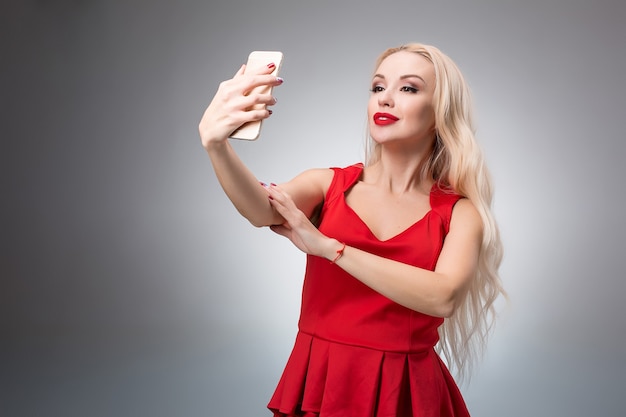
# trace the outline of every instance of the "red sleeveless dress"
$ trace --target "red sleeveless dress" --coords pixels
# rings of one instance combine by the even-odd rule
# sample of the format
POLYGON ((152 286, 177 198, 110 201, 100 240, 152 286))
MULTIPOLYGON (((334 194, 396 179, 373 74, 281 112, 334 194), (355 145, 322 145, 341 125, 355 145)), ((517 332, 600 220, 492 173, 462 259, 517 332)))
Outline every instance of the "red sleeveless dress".
MULTIPOLYGON (((308 255, 304 281, 299 329, 294 347, 275 392, 268 405, 275 417, 293 416, 346 417, 418 417, 469 416, 462 396, 446 367, 433 349, 439 338, 437 330, 444 320, 408 309, 379 294, 324 258, 308 255)), ((367 226, 345 202, 344 193, 359 180, 364 166, 357 164, 342 169, 333 167, 335 173, 324 202, 319 229, 326 235, 368 252, 430 270, 434 269, 449 227, 452 209, 460 197, 434 185, 430 195, 431 210, 421 219, 399 234, 385 241, 378 240, 367 226)))

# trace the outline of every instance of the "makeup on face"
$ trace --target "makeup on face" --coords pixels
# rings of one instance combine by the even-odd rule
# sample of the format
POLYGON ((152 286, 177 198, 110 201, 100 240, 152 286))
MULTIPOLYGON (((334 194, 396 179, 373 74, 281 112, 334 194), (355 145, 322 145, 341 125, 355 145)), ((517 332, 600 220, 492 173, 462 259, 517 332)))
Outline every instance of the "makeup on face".
POLYGON ((399 52, 386 57, 379 65, 372 80, 370 89, 371 93, 368 105, 368 110, 370 134, 375 142, 382 143, 394 140, 431 140, 434 123, 433 94, 432 88, 435 82, 434 68, 431 62, 419 55, 411 52, 399 52))
POLYGON ((398 121, 400 119, 399 118, 389 113, 386 113, 378 112, 374 114, 373 119, 375 124, 381 126, 389 125, 394 123, 398 121))

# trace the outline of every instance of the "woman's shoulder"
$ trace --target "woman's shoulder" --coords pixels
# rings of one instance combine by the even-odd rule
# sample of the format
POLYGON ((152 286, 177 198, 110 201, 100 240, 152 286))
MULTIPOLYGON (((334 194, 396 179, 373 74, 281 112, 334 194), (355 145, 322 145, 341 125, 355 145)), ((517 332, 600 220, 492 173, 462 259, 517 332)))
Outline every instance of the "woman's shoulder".
POLYGON ((364 167, 364 163, 359 162, 346 166, 339 167, 335 166, 330 168, 335 171, 359 172, 363 171, 364 167))
POLYGON ((334 176, 335 172, 332 168, 309 168, 298 175, 298 178, 302 179, 306 181, 313 182, 317 184, 330 184, 334 176))
POLYGON ((463 234, 470 236, 478 242, 480 242, 482 238, 483 228, 483 221, 478 210, 473 203, 467 198, 461 198, 454 206, 451 217, 449 227, 450 233, 463 234))
POLYGON ((481 220, 480 215, 477 209, 472 201, 465 197, 459 197, 453 209, 453 216, 462 217, 465 221, 469 221, 476 222, 481 220))
POLYGON ((319 185, 322 185, 324 189, 328 189, 332 182, 336 180, 345 178, 349 180, 351 178, 360 176, 363 169, 363 163, 356 163, 354 164, 342 167, 333 166, 326 168, 311 168, 304 171, 298 176, 302 179, 313 182, 319 185))
POLYGON ((434 183, 431 192, 431 206, 434 212, 438 213, 444 222, 446 230, 448 231, 454 218, 456 223, 463 222, 469 222, 476 225, 476 220, 480 221, 480 216, 474 205, 469 199, 458 193, 451 187, 436 183, 434 183))

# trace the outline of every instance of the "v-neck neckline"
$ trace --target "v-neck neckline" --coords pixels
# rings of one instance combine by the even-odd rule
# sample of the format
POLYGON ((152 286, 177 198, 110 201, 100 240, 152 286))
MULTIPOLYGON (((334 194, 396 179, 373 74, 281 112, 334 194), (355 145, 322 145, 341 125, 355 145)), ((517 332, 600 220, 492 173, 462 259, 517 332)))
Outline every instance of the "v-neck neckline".
POLYGON ((346 193, 355 186, 357 182, 361 180, 364 168, 362 166, 359 174, 343 191, 341 194, 342 203, 347 210, 352 213, 365 228, 372 237, 377 241, 382 243, 391 241, 396 239, 407 233, 425 220, 433 211, 433 193, 437 183, 432 184, 429 194, 429 208, 423 216, 398 233, 385 239, 382 239, 373 232, 371 228, 363 219, 347 202, 346 197, 346 193))
MULTIPOLYGON (((347 202, 345 197, 345 193, 343 193, 342 198, 342 202, 344 206, 348 211, 352 213, 354 217, 358 219, 359 223, 361 223, 372 237, 378 241, 382 243, 389 242, 398 238, 407 233, 424 221, 431 214, 433 210, 431 202, 430 209, 419 219, 398 233, 389 237, 390 238, 383 239, 378 236, 373 232, 371 228, 351 206, 347 202)), ((431 194, 432 196, 432 189, 431 194)))

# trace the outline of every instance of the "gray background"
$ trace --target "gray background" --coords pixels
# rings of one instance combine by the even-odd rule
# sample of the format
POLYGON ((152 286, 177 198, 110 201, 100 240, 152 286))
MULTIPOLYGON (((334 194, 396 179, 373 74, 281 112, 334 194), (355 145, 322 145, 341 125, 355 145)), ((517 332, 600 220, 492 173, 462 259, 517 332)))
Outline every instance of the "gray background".
POLYGON ((474 92, 479 136, 497 186, 495 210, 507 251, 501 271, 512 302, 505 306, 485 358, 470 383, 461 387, 474 416, 623 416, 626 355, 624 216, 626 73, 626 4, 621 1, 327 1, 272 0, 258 1, 4 0, 0 9, 0 83, 2 221, 0 235, 0 416, 262 416, 295 337, 304 258, 289 242, 267 230, 253 228, 237 214, 219 188, 197 134, 197 123, 220 81, 231 77, 252 49, 283 50, 285 84, 275 91, 279 101, 258 142, 234 144, 243 158, 263 181, 283 182, 306 168, 347 165, 362 159, 369 80, 375 57, 385 48, 414 40, 437 45, 459 64, 474 92))

